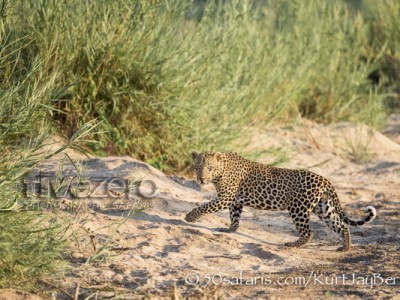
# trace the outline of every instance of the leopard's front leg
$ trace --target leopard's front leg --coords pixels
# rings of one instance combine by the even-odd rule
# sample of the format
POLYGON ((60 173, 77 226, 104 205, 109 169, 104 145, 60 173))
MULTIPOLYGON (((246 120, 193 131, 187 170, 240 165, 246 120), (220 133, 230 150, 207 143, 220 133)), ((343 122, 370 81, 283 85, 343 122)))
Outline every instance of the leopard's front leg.
POLYGON ((214 199, 209 202, 202 205, 194 209, 186 215, 185 220, 189 222, 194 222, 199 219, 204 215, 210 213, 216 212, 224 209, 229 208, 232 206, 234 199, 235 198, 231 196, 226 194, 221 194, 216 198, 214 199))
POLYGON ((230 207, 230 203, 225 202, 221 201, 217 198, 216 198, 207 203, 204 204, 194 209, 186 215, 185 220, 189 222, 194 222, 201 218, 204 215, 210 213, 216 212, 230 207))
POLYGON ((230 216, 231 224, 229 228, 218 228, 217 230, 221 232, 233 232, 237 230, 238 229, 242 211, 243 209, 243 204, 235 204, 230 207, 230 216))

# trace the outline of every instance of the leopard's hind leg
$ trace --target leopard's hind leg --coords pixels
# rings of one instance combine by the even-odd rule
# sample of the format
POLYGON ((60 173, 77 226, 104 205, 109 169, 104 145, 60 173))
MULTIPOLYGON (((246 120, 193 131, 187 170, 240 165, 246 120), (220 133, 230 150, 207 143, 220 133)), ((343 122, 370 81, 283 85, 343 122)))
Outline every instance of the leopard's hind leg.
POLYGON ((328 198, 322 198, 316 206, 313 211, 317 215, 321 221, 325 222, 328 227, 329 228, 340 235, 342 239, 343 245, 336 250, 338 251, 349 251, 351 246, 351 241, 349 229, 340 216, 340 215, 333 205, 332 201, 328 198))
POLYGON ((311 240, 313 236, 309 226, 310 218, 310 213, 309 209, 308 209, 303 206, 299 207, 292 206, 290 207, 289 208, 289 213, 297 229, 301 236, 297 241, 288 243, 285 243, 285 246, 290 247, 299 247, 305 244, 311 240))

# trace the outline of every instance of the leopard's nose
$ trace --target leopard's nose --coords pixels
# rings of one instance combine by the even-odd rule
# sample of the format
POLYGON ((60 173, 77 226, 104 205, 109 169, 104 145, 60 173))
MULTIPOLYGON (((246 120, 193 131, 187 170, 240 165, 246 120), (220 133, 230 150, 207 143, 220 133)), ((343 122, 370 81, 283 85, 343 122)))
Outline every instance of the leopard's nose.
POLYGON ((203 184, 204 184, 205 181, 204 178, 199 178, 200 183, 203 184))

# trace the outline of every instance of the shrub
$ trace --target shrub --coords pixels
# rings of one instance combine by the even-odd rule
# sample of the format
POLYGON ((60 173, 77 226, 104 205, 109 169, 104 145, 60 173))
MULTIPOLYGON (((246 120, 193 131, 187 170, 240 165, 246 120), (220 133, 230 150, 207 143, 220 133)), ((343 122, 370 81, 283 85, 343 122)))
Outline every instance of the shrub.
POLYGON ((190 149, 211 149, 228 150, 232 148, 232 141, 245 136, 244 128, 250 124, 266 124, 277 119, 289 121, 300 115, 321 122, 347 120, 379 126, 385 114, 385 105, 392 86, 383 79, 372 83, 370 74, 379 69, 389 48, 398 51, 398 35, 392 36, 397 29, 399 5, 393 1, 381 2, 369 9, 352 6, 345 1, 258 1, 84 1, 25 1, 12 2, 10 18, 15 36, 28 37, 33 41, 24 50, 25 66, 34 61, 45 62, 49 77, 56 71, 61 75, 55 81, 55 90, 62 94, 62 100, 54 104, 60 112, 53 115, 60 131, 69 136, 85 122, 95 119, 101 121, 102 133, 92 135, 93 142, 88 145, 99 154, 127 154, 146 161, 163 170, 184 170, 188 164, 190 149), (381 20, 379 39, 374 33, 381 20))

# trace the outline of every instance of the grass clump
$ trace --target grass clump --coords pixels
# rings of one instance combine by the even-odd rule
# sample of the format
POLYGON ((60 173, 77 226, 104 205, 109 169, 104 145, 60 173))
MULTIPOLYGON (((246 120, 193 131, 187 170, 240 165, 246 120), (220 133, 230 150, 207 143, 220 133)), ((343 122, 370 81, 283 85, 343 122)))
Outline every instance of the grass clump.
POLYGON ((30 212, 4 212, 0 214, 0 228, 1 232, 0 237, 0 288, 18 288, 26 290, 37 290, 39 287, 37 283, 37 279, 49 274, 53 275, 62 270, 63 264, 61 254, 65 248, 65 240, 62 239, 62 228, 59 226, 46 224, 47 216, 43 214, 30 212))
POLYGON ((59 91, 56 84, 59 73, 46 64, 37 57, 29 56, 28 49, 34 41, 28 36, 20 36, 14 32, 12 26, 8 21, 6 1, 1 1, 0 10, 3 14, 0 20, 0 171, 0 288, 11 287, 34 291, 37 287, 37 279, 44 275, 53 274, 59 271, 62 264, 61 254, 65 246, 62 228, 51 219, 51 215, 40 211, 13 211, 14 205, 22 197, 21 182, 24 177, 25 173, 45 159, 69 146, 74 147, 76 142, 92 128, 93 124, 88 124, 75 134, 66 146, 51 152, 44 151, 47 139, 52 131, 51 118, 54 113, 53 102, 59 91))
POLYGON ((352 133, 347 137, 344 138, 343 150, 347 158, 357 163, 362 164, 368 163, 372 159, 373 155, 371 151, 370 146, 372 139, 374 135, 374 131, 369 128, 365 127, 359 127, 352 133))
POLYGON ((190 161, 189 154, 191 149, 207 149, 230 150, 234 139, 245 137, 244 127, 250 124, 265 124, 277 119, 288 121, 299 115, 325 123, 347 120, 378 126, 384 117, 389 94, 393 91, 393 82, 386 78, 382 66, 386 56, 398 57, 398 35, 393 35, 397 28, 400 5, 393 0, 370 6, 366 0, 363 6, 352 5, 346 1, 265 1, 193 2, 177 0, 171 1, 64 1, 25 0, 12 2, 9 7, 12 30, 16 37, 29 37, 32 41, 24 51, 24 64, 29 65, 34 61, 43 61, 47 67, 46 77, 59 72, 55 85, 62 99, 52 104, 59 110, 52 118, 64 134, 70 135, 85 122, 95 119, 101 120, 102 133, 92 134, 92 139, 99 143, 88 143, 98 154, 127 154, 144 160, 163 170, 183 170, 190 161), (378 72, 379 78, 371 79, 372 72, 378 72))
MULTIPOLYGON (((29 82, 29 75, 33 75, 36 71, 32 70, 19 82, 7 83, 8 78, 3 77, 0 83, 0 142, 2 146, 0 150, 0 208, 10 208, 11 204, 19 199, 21 195, 17 191, 20 180, 27 171, 41 161, 45 155, 39 151, 43 147, 48 127, 44 122, 47 113, 43 106, 43 90, 35 88, 34 82, 29 82)), ((60 228, 54 224, 48 224, 46 215, 37 211, 26 212, 6 211, 2 210, 0 214, 0 288, 8 287, 30 289, 34 289, 37 278, 45 274, 51 273, 58 269, 58 265, 61 259, 60 255, 64 242, 60 237, 60 228)), ((14 67, 18 62, 18 58, 14 58, 14 64, 10 66, 10 58, 13 54, 5 56, 3 52, 0 56, 0 68, 14 67)), ((2 47, 7 47, 7 41, 2 40, 2 47)))

